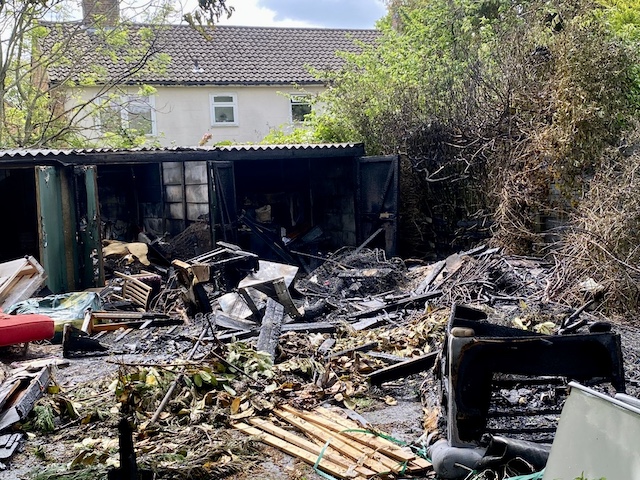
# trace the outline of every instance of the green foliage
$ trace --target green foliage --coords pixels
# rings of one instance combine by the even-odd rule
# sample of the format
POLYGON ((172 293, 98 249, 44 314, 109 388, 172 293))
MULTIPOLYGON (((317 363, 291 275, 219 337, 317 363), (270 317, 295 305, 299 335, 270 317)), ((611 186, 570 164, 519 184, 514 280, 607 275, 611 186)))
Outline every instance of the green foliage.
MULTIPOLYGON (((311 135, 339 141, 363 141, 369 154, 407 153, 415 178, 423 184, 410 201, 433 209, 429 214, 452 222, 470 215, 490 215, 497 241, 513 251, 528 252, 535 248, 542 219, 574 207, 571 203, 589 176, 598 170, 604 150, 616 144, 635 119, 640 97, 636 35, 637 2, 630 0, 603 0, 598 4, 587 1, 564 0, 552 3, 542 0, 514 3, 507 0, 406 0, 394 3, 393 12, 378 24, 382 34, 376 45, 363 45, 360 54, 344 54, 345 67, 337 73, 315 72, 330 86, 318 101, 327 106, 310 127, 329 126, 324 132, 311 135), (565 198, 551 201, 551 186, 565 198), (465 184, 461 190, 452 181, 465 184)), ((422 230, 415 234, 417 242, 424 244, 430 233, 422 230)))
POLYGON ((107 469, 103 466, 92 466, 81 470, 71 471, 68 469, 66 465, 53 465, 45 468, 44 470, 33 472, 31 478, 34 480, 93 480, 97 478, 105 478, 107 474, 107 469))
POLYGON ((599 0, 598 3, 602 8, 597 11, 599 18, 606 23, 614 33, 628 41, 636 42, 640 41, 640 2, 637 0, 599 0))
POLYGON ((231 17, 235 7, 227 6, 225 0, 198 0, 198 5, 194 10, 183 15, 183 19, 189 24, 205 33, 205 27, 212 27, 222 16, 231 17))
POLYGON ((293 127, 290 125, 284 125, 277 128, 273 129, 262 139, 261 144, 308 144, 331 143, 338 143, 356 141, 358 138, 356 133, 330 115, 319 114, 314 110, 310 114, 306 115, 305 119, 300 126, 293 127))
POLYGON ((235 342, 229 345, 229 346, 226 360, 232 365, 242 369, 248 375, 255 379, 259 377, 269 378, 273 377, 273 363, 269 354, 265 352, 257 351, 252 348, 244 342, 235 342))
POLYGON ((315 140, 315 134, 313 130, 309 128, 302 128, 302 127, 291 129, 287 126, 282 126, 276 129, 271 129, 267 135, 261 140, 260 144, 273 144, 277 145, 290 144, 301 144, 320 143, 315 140))
POLYGON ((33 423, 34 429, 41 432, 51 432, 55 429, 54 418, 54 413, 52 408, 48 405, 36 405, 33 409, 34 420, 33 423))
MULTIPOLYGON (((42 23, 50 13, 64 14, 64 2, 58 0, 31 2, 9 0, 0 3, 0 28, 3 32, 3 47, 0 51, 0 148, 29 147, 132 147, 149 144, 150 138, 136 125, 127 125, 105 133, 96 130, 95 115, 100 116, 100 107, 95 105, 116 91, 127 90, 126 85, 135 84, 138 77, 151 71, 159 75, 165 70, 169 60, 167 55, 156 53, 155 43, 169 15, 173 14, 170 1, 162 0, 146 16, 149 23, 142 27, 133 27, 125 21, 113 25, 104 23, 105 19, 96 17, 86 29, 75 23, 60 24, 42 23), (109 72, 109 60, 125 67, 115 75, 109 72), (95 62, 96 55, 105 58, 107 62, 95 62), (49 74, 52 70, 58 71, 54 82, 49 74)), ((136 8, 132 6, 122 9, 123 18, 128 8, 136 8)), ((143 95, 149 95, 149 88, 145 87, 143 95)))

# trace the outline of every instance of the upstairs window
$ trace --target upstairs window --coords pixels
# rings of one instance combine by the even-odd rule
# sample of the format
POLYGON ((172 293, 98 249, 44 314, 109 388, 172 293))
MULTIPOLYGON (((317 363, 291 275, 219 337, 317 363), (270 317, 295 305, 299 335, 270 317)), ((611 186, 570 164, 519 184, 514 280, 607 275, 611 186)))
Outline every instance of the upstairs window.
POLYGON ((153 97, 143 96, 129 96, 127 105, 125 106, 126 118, 129 129, 134 129, 140 134, 151 135, 155 134, 155 110, 153 107, 153 97))
POLYGON ((154 97, 136 95, 122 96, 116 100, 110 100, 108 105, 103 105, 99 113, 99 120, 101 131, 104 133, 108 132, 119 133, 126 129, 135 130, 136 134, 141 135, 155 135, 156 129, 154 101, 154 97))
POLYGON ((234 126, 238 125, 237 102, 237 96, 234 94, 216 94, 214 95, 210 95, 211 113, 212 126, 234 126))
POLYGON ((306 115, 310 114, 312 110, 311 103, 311 97, 308 95, 295 94, 290 96, 291 108, 291 118, 292 122, 301 122, 305 120, 306 115))

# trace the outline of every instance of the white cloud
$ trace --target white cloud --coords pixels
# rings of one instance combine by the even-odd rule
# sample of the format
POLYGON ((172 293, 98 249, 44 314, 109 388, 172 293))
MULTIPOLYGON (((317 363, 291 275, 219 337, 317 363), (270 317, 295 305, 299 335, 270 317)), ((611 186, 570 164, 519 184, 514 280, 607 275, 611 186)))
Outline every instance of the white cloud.
MULTIPOLYGON (((293 20, 266 7, 260 6, 260 0, 228 0, 226 5, 234 7, 234 12, 228 20, 226 17, 220 19, 219 25, 254 26, 277 27, 323 27, 321 24, 303 20, 293 20)), ((196 4, 196 0, 187 0, 182 2, 184 11, 189 11, 194 9, 196 4)))
POLYGON ((268 8, 259 5, 259 0, 237 0, 233 1, 229 1, 229 5, 234 6, 235 10, 229 19, 221 19, 220 25, 264 26, 283 27, 318 27, 323 25, 303 20, 294 20, 280 14, 268 8), (275 19, 278 15, 278 20, 275 19))
POLYGON ((261 4, 277 12, 276 19, 287 17, 295 19, 308 20, 312 19, 326 27, 337 28, 372 28, 377 20, 386 15, 386 8, 382 0, 260 0, 261 4))

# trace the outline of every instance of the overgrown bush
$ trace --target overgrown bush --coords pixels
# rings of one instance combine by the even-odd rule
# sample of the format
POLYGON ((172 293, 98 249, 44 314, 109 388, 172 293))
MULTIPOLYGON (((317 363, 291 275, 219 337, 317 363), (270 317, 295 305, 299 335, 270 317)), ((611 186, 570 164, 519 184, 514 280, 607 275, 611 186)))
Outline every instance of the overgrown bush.
POLYGON ((402 171, 411 189, 403 202, 400 223, 410 230, 403 254, 425 254, 439 242, 457 246, 461 225, 492 225, 493 241, 511 253, 540 253, 544 247, 543 233, 552 223, 565 220, 573 212, 590 180, 600 169, 604 150, 616 145, 634 117, 639 98, 635 30, 627 28, 630 20, 618 14, 626 9, 625 1, 595 3, 576 0, 512 2, 505 0, 405 0, 392 2, 392 13, 379 25, 382 35, 377 45, 363 46, 362 54, 345 54, 346 66, 341 72, 323 76, 329 87, 320 100, 328 107, 316 122, 331 125, 332 141, 364 141, 368 154, 404 154, 412 169, 402 171))
POLYGON ((554 252, 556 261, 556 282, 550 286, 550 295, 576 305, 585 303, 594 297, 601 302, 601 309, 609 313, 627 313, 631 310, 636 312, 640 307, 640 151, 637 146, 626 150, 610 150, 604 158, 603 165, 591 181, 589 189, 578 206, 570 224, 563 235, 560 247, 554 252), (591 284, 589 289, 585 287, 587 280, 591 284), (600 287, 594 291, 596 285, 600 287))

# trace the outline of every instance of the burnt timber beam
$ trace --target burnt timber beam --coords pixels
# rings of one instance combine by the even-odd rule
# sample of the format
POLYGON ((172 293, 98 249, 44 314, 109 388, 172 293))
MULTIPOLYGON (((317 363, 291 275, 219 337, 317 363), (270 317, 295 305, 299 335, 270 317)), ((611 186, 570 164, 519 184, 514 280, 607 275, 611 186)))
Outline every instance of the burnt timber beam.
POLYGON ((365 378, 373 385, 379 385, 385 382, 395 380, 430 369, 435 365, 436 359, 439 352, 433 352, 422 356, 408 360, 404 362, 384 368, 370 374, 365 378))
POLYGON ((363 311, 350 314, 348 318, 352 319, 365 317, 382 311, 395 310, 412 304, 416 302, 432 299, 439 296, 443 293, 439 291, 435 291, 420 295, 403 299, 386 305, 363 311))
POLYGON ((7 429, 15 423, 25 419, 34 407, 35 403, 44 393, 49 384, 51 376, 50 368, 46 366, 33 376, 27 385, 16 394, 15 400, 12 399, 12 405, 4 411, 0 417, 0 431, 7 429))
POLYGON ((285 314, 283 306, 270 298, 267 301, 265 314, 262 320, 262 324, 258 338, 256 348, 259 351, 264 351, 268 353, 274 361, 277 347, 278 346, 281 329, 285 314))

